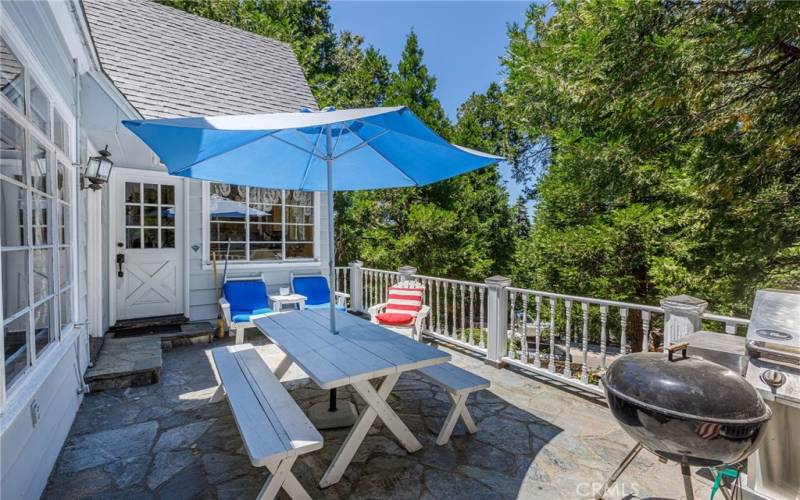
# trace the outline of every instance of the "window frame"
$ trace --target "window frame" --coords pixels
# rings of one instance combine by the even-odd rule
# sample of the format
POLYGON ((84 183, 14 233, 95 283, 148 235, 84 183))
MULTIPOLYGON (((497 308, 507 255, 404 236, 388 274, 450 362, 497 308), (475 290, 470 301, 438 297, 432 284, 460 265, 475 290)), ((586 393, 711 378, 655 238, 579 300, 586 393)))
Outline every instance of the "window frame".
MULTIPOLYGON (((228 260, 228 267, 238 269, 262 269, 269 268, 318 266, 320 261, 321 227, 320 221, 321 213, 321 197, 319 192, 312 192, 312 206, 313 210, 312 221, 312 258, 285 258, 286 236, 287 223, 285 210, 287 206, 285 192, 291 190, 282 190, 281 226, 282 230, 281 247, 282 260, 228 260)), ((209 210, 211 181, 202 181, 202 206, 201 215, 202 237, 202 266, 205 271, 211 268, 210 208, 209 210)), ((245 202, 250 209, 249 195, 249 186, 247 186, 245 202)), ((250 242, 249 236, 246 236, 245 247, 248 255, 250 242)), ((243 224, 247 226, 251 223, 247 221, 243 224)), ((225 263, 224 258, 217 261, 225 263)), ((249 235, 249 230, 246 229, 246 235, 249 235)))
MULTIPOLYGON (((0 96, 4 115, 23 130, 24 158, 24 182, 0 174, 3 180, 24 190, 25 204, 25 245, 0 247, 0 253, 15 251, 27 251, 28 305, 7 318, 0 301, 0 349, 3 353, 3 366, 0 370, 0 410, 6 407, 8 402, 38 368, 47 366, 46 360, 67 333, 74 329, 76 309, 75 293, 76 289, 76 212, 78 193, 76 187, 77 169, 71 157, 75 131, 70 124, 74 116, 46 76, 46 72, 32 58, 24 43, 20 42, 16 34, 6 30, 2 35, 4 42, 18 59, 23 71, 25 91, 24 98, 25 105, 21 111, 4 95, 0 96), (6 381, 5 350, 5 326, 27 315, 26 366, 12 381, 6 381), (49 250, 49 288, 45 297, 34 301, 34 252, 38 249, 49 250), (30 178, 34 143, 38 143, 46 152, 48 161, 47 172, 48 193, 43 193, 34 187, 30 178), (32 79, 36 81, 37 86, 48 100, 49 128, 47 135, 33 122, 30 100, 32 79), (47 224, 48 240, 46 244, 35 245, 33 241, 33 204, 34 195, 47 203, 47 224), (48 325, 48 342, 40 351, 36 351, 36 308, 51 301, 48 325), (60 205, 58 187, 58 163, 64 166, 64 185, 70 201, 64 205, 68 211, 64 229, 68 243, 62 243, 58 215, 60 205), (65 128, 66 152, 55 146, 53 117, 56 112, 63 118, 65 128), (61 287, 60 250, 68 247, 67 264, 68 283, 61 287), (62 295, 69 304, 71 320, 62 327, 61 312, 62 295)), ((0 268, 0 282, 4 278, 0 268)))

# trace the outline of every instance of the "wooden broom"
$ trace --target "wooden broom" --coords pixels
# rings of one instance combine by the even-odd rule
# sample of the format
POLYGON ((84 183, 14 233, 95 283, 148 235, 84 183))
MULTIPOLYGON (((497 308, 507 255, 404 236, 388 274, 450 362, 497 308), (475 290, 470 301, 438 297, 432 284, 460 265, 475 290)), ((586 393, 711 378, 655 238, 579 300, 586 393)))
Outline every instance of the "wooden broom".
POLYGON ((212 252, 212 267, 214 283, 217 301, 217 308, 216 331, 216 337, 220 339, 224 338, 225 334, 224 323, 222 316, 222 309, 219 301, 221 297, 221 292, 218 283, 218 278, 216 260, 216 252, 212 252))

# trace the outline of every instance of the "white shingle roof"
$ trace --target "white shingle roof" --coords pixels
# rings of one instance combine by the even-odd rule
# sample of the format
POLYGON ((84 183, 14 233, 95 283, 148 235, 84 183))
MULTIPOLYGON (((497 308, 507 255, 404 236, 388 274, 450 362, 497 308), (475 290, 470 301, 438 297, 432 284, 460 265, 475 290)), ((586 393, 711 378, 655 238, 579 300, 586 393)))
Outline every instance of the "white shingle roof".
POLYGON ((146 118, 153 118, 297 111, 301 107, 317 107, 304 75, 289 44, 264 37, 146 0, 83 0, 85 12, 103 69, 135 108, 146 118))

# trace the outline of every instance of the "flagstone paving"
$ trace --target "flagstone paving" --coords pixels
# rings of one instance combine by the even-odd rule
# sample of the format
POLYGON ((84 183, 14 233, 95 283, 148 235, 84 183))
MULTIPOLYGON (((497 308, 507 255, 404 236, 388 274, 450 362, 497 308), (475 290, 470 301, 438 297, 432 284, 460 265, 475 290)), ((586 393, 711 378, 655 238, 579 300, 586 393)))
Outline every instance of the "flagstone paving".
MULTIPOLYGON (((511 369, 497 370, 468 355, 450 350, 456 363, 492 380, 492 388, 472 395, 468 404, 478 426, 478 434, 468 436, 460 422, 447 446, 437 446, 434 440, 450 406, 446 393, 412 373, 402 376, 388 401, 423 444, 423 450, 408 454, 381 424, 373 427, 339 484, 322 490, 316 486, 349 429, 322 431, 325 443, 320 451, 302 456, 292 469, 313 498, 394 499, 589 498, 634 444, 618 427, 601 400, 511 369)), ((226 402, 208 403, 216 384, 207 358, 209 345, 192 345, 165 352, 160 383, 151 386, 112 390, 86 395, 43 495, 48 499, 206 499, 254 498, 268 475, 265 469, 251 467, 226 402)), ((606 498, 683 497, 678 466, 661 463, 649 454, 642 452, 606 498)), ((283 381, 303 409, 327 399, 329 392, 318 389, 294 366, 283 381)), ((275 367, 283 355, 254 330, 247 335, 270 365, 275 367)), ((365 405, 349 390, 341 389, 337 397, 354 401, 361 411, 365 405)), ((696 496, 708 496, 708 483, 695 476, 696 496)))

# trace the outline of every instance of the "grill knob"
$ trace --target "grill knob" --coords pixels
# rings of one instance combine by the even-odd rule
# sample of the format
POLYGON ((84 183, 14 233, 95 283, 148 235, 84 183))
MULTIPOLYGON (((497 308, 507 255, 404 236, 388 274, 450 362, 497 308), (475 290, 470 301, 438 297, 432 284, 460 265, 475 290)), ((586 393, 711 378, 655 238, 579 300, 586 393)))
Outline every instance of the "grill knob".
POLYGON ((763 372, 760 377, 763 382, 773 388, 777 388, 783 385, 786 381, 786 376, 782 373, 775 370, 770 369, 763 372))

